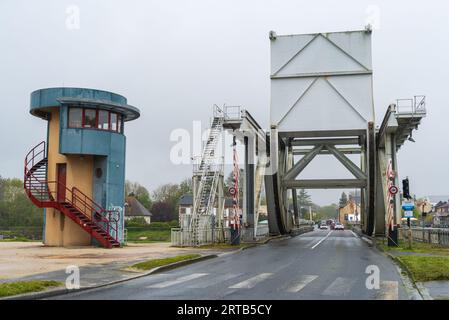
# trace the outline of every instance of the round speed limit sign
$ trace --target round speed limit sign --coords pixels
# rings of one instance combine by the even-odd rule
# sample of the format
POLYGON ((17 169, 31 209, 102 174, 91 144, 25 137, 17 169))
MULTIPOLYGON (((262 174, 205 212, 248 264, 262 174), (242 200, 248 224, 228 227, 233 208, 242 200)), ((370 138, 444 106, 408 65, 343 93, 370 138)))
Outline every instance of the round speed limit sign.
POLYGON ((229 189, 229 193, 232 197, 233 196, 236 194, 236 188, 234 187, 230 187, 229 189))
POLYGON ((391 195, 395 195, 397 194, 399 190, 398 191, 398 187, 394 186, 391 186, 389 189, 389 191, 391 195))

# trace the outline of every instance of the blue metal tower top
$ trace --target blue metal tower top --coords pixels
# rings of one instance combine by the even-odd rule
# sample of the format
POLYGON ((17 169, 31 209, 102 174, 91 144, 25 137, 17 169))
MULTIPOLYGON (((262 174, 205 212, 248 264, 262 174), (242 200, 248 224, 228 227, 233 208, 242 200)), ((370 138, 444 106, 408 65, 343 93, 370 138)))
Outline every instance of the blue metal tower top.
POLYGON ((125 122, 137 119, 140 115, 140 110, 133 106, 127 104, 127 100, 124 96, 114 93, 102 90, 84 88, 62 87, 57 87, 55 88, 47 88, 37 90, 31 93, 30 113, 35 116, 45 119, 47 120, 48 108, 54 107, 58 107, 62 105, 76 105, 82 107, 87 107, 113 111, 122 114, 125 122))

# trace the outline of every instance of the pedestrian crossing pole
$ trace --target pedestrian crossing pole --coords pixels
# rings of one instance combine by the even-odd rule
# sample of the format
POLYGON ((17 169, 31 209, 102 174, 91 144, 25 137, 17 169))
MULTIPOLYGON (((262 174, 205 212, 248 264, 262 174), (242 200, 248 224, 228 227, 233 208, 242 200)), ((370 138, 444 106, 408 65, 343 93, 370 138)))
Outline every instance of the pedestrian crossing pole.
POLYGON ((241 219, 240 215, 239 196, 240 198, 239 185, 239 174, 240 174, 239 170, 237 153, 236 146, 237 145, 236 140, 236 135, 233 138, 233 184, 234 184, 232 188, 233 204, 230 229, 231 233, 231 245, 239 245, 240 243, 241 226, 240 219, 241 219))

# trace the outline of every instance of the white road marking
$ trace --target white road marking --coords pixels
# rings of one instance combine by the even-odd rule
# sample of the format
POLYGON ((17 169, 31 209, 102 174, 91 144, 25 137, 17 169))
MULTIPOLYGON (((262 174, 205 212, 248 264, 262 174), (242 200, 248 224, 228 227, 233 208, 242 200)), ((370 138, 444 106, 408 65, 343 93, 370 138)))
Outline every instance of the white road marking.
POLYGON ((258 275, 241 282, 233 285, 228 288, 232 289, 250 289, 254 287, 259 283, 269 278, 274 274, 271 273, 262 273, 258 275))
POLYGON ((396 281, 381 281, 379 291, 375 298, 378 300, 398 300, 399 294, 398 282, 396 281))
POLYGON ((292 293, 296 293, 303 289, 307 285, 318 277, 317 275, 304 275, 297 281, 296 281, 290 286, 286 289, 286 291, 292 293))
POLYGON ((356 234, 351 230, 349 230, 352 234, 354 237, 358 238, 357 234, 356 234))
POLYGON ((206 288, 213 285, 235 278, 242 275, 240 272, 240 274, 236 273, 229 273, 231 274, 217 275, 215 276, 203 281, 195 283, 187 287, 190 288, 206 288))
POLYGON ((351 288, 356 281, 356 279, 343 278, 339 277, 328 286, 322 293, 323 295, 334 296, 344 296, 348 294, 351 289, 351 288))
POLYGON ((333 232, 334 231, 331 231, 323 238, 311 248, 313 250, 314 249, 329 237, 333 232))
POLYGON ((170 280, 155 284, 149 286, 146 288, 163 288, 171 286, 177 284, 185 282, 202 277, 208 275, 208 273, 196 273, 180 277, 173 280, 170 280))

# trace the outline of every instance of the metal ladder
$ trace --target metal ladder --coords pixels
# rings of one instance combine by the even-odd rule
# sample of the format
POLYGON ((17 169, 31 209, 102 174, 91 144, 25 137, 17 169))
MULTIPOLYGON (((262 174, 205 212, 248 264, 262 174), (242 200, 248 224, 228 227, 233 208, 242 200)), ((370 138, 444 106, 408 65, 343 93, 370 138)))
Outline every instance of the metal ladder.
POLYGON ((216 106, 209 136, 204 148, 200 164, 198 170, 201 174, 197 191, 197 196, 195 200, 193 215, 191 220, 190 227, 192 238, 192 245, 196 246, 200 246, 200 230, 206 227, 210 221, 209 220, 201 219, 201 217, 212 215, 215 201, 216 192, 218 184, 220 172, 220 167, 213 163, 216 160, 215 153, 219 139, 223 129, 224 114, 221 109, 216 106))

